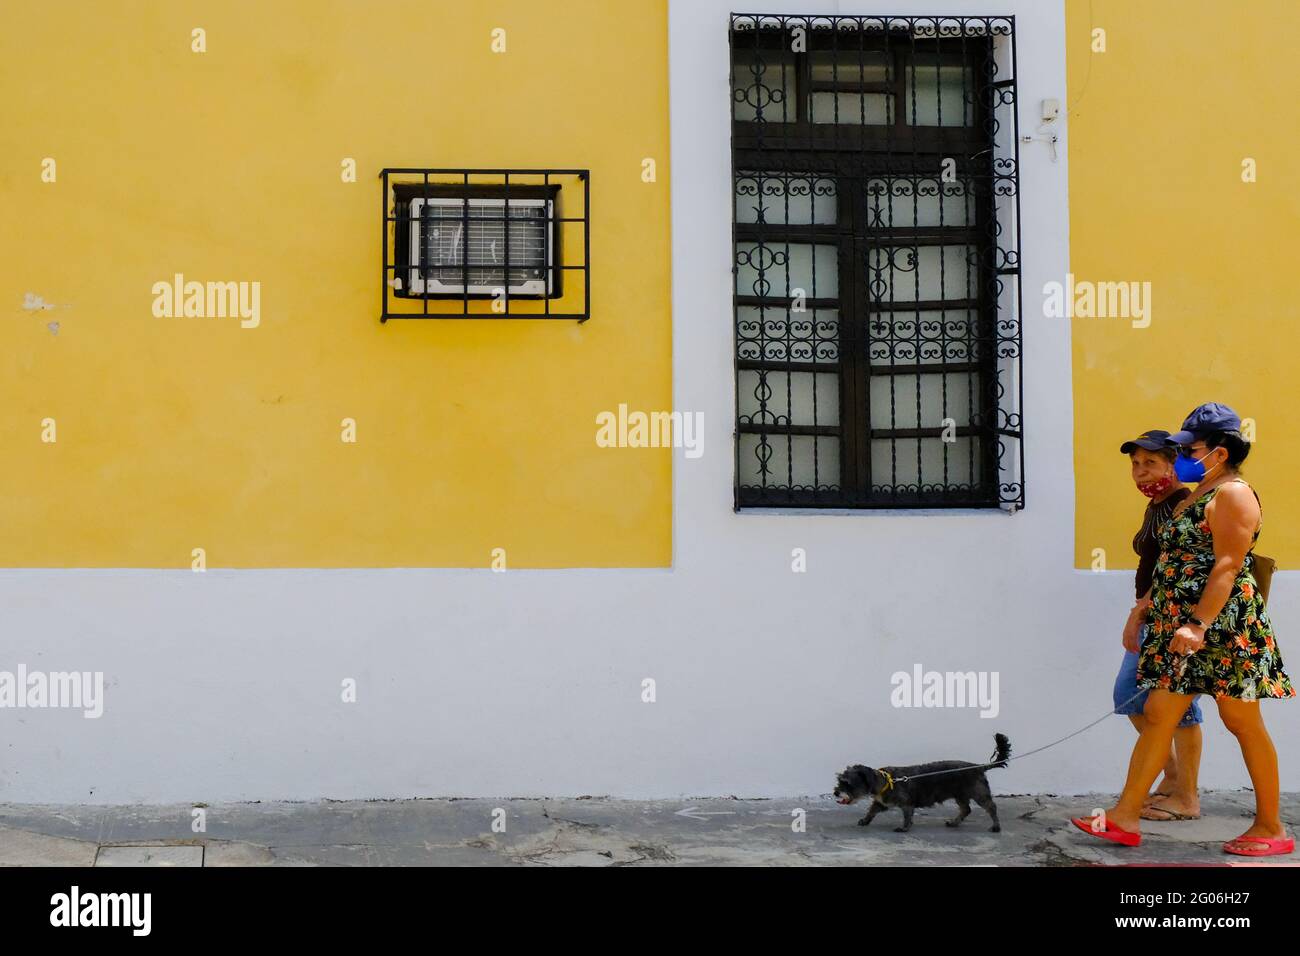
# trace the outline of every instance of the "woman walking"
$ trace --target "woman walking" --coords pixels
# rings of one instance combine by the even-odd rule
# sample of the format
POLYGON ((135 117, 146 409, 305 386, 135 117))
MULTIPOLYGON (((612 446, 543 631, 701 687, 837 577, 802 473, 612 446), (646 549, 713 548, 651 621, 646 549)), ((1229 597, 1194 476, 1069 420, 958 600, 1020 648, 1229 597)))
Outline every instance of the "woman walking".
POLYGON ((1223 724, 1237 737, 1256 796, 1255 821, 1242 835, 1222 845, 1225 852, 1248 856, 1268 856, 1294 852, 1294 840, 1286 835, 1279 813, 1279 782, 1276 752, 1260 714, 1260 699, 1295 696, 1253 575, 1253 548, 1263 518, 1258 497, 1238 472, 1250 449, 1240 434, 1240 418, 1227 406, 1209 402, 1195 409, 1172 438, 1183 450, 1174 465, 1179 479, 1196 485, 1160 532, 1161 551, 1154 571, 1148 638, 1141 648, 1138 665, 1138 684, 1150 688, 1143 728, 1131 758, 1125 787, 1116 804, 1097 818, 1073 818, 1074 825, 1096 837, 1133 847, 1140 843, 1140 815, 1144 799, 1167 757, 1176 726, 1195 694, 1214 695, 1223 724))
MULTIPOLYGON (((1189 496, 1189 491, 1177 477, 1173 466, 1178 450, 1166 430, 1149 430, 1122 444, 1119 451, 1129 457, 1131 476, 1138 490, 1149 499, 1142 523, 1132 543, 1139 560, 1135 576, 1136 601, 1125 624, 1122 640, 1125 652, 1113 689, 1115 713, 1127 716, 1140 735, 1145 723, 1144 709, 1150 692, 1137 686, 1139 650, 1148 633, 1146 620, 1151 602, 1153 573, 1160 554, 1159 529, 1171 519, 1174 507, 1189 496)), ((1164 777, 1140 813, 1144 820, 1191 820, 1199 818, 1198 771, 1202 746, 1202 717, 1197 698, 1193 697, 1174 733, 1173 748, 1164 766, 1164 777)))

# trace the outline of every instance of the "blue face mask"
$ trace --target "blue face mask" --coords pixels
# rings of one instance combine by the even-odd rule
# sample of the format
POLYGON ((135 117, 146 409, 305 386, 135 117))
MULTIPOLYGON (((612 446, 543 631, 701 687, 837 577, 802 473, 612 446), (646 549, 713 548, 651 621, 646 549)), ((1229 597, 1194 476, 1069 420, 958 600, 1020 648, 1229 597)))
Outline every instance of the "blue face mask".
POLYGON ((1180 481, 1185 483, 1196 484, 1205 479, 1206 470, 1202 462, 1212 452, 1208 452, 1199 459, 1194 459, 1188 456, 1180 454, 1175 460, 1174 464, 1175 472, 1180 481))

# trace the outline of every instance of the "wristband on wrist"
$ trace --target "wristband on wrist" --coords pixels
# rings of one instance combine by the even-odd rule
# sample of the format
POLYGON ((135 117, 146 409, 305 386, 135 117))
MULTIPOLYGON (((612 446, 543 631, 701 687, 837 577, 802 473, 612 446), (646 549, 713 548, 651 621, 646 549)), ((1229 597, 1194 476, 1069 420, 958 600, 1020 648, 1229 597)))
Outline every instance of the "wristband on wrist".
POLYGON ((1199 618, 1192 614, 1188 619, 1188 623, 1193 624, 1203 629, 1207 629, 1207 625, 1199 618))

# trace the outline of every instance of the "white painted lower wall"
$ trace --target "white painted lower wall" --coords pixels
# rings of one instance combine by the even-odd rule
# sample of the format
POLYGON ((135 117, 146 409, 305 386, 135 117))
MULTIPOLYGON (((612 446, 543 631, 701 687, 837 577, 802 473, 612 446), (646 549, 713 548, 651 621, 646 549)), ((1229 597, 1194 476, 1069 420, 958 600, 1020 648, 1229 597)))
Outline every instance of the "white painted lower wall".
MULTIPOLYGON (((0 571, 0 669, 105 671, 105 714, 94 721, 68 710, 0 710, 0 801, 102 803, 434 796, 608 795, 639 798, 702 795, 776 796, 827 793, 844 764, 986 757, 999 730, 1022 752, 1063 735, 1109 711, 1122 622, 1131 601, 1131 574, 1072 570, 1073 501, 1070 339, 1063 321, 1025 317, 1026 510, 1021 513, 762 515, 732 513, 733 411, 726 1, 682 0, 671 7, 676 408, 705 413, 705 454, 675 463, 675 567, 670 571, 207 571, 0 571), (971 709, 899 709, 890 705, 892 673, 925 670, 998 672, 1001 713, 987 720, 971 709), (341 703, 340 682, 357 679, 358 703, 341 703), (808 573, 789 570, 794 547, 808 552, 808 573), (657 702, 642 703, 641 684, 656 680, 657 702)), ((1067 793, 1119 789, 1134 735, 1125 719, 1113 716, 1084 736, 993 773, 994 791, 1067 793)), ((1055 165, 1042 143, 1023 147, 1020 178, 1026 295, 1068 272, 1066 151, 1055 165)), ((1019 0, 989 6, 946 0, 938 12, 1017 15, 1021 110, 1065 95, 1063 15, 1059 2, 1019 0)), ((1248 785, 1240 755, 1209 706, 1202 780, 1210 788, 1248 785)), ((1287 789, 1300 789, 1300 708, 1293 702, 1265 702, 1287 789)), ((1297 574, 1278 575, 1271 607, 1283 650, 1300 647, 1297 574)), ((933 13, 912 3, 792 3, 772 12, 933 13)), ((1116 501, 1139 517, 1142 500, 1116 501)))

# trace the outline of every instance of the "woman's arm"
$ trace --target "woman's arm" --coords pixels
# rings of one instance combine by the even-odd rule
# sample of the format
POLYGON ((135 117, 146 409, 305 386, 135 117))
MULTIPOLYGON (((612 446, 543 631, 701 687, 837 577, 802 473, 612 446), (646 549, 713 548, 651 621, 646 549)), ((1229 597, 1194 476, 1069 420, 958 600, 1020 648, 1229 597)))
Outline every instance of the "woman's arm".
POLYGON ((1178 629, 1170 644, 1170 650, 1180 653, 1193 653, 1203 647, 1205 631, 1217 619, 1230 597, 1235 579, 1243 564, 1251 546, 1260 515, 1259 504, 1248 486, 1235 482, 1220 487, 1206 511, 1206 518, 1213 536, 1215 561, 1206 585, 1192 613, 1204 623, 1204 627, 1189 623, 1178 629))
POLYGON ((1131 610, 1125 625, 1122 636, 1122 643, 1125 649, 1135 653, 1139 651, 1139 639, 1141 628, 1146 620, 1148 610, 1150 606, 1152 589, 1148 588, 1147 592, 1139 599, 1131 610))

